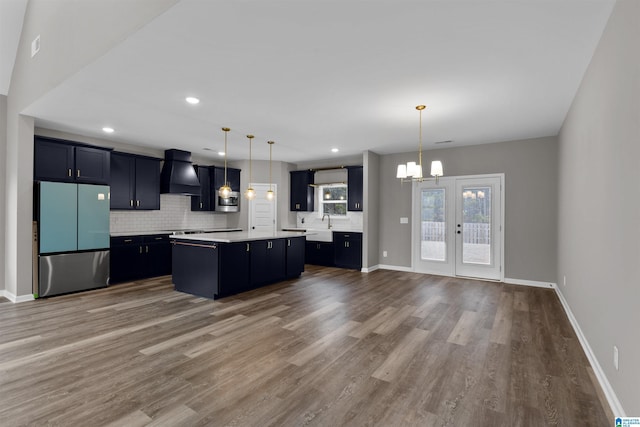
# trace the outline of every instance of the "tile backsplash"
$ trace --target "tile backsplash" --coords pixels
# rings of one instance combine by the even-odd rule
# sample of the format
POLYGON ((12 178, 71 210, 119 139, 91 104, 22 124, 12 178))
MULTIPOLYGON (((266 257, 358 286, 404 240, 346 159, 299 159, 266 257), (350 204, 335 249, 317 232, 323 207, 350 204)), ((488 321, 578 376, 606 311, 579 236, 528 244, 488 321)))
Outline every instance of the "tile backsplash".
MULTIPOLYGON (((339 231, 363 231, 363 216, 362 212, 349 212, 346 217, 331 216, 332 229, 339 231)), ((313 212, 298 212, 296 227, 308 229, 324 229, 328 228, 328 220, 325 218, 324 222, 317 211, 313 212)))
POLYGON ((130 232, 167 231, 187 229, 198 229, 225 228, 227 224, 227 214, 211 212, 192 212, 190 197, 172 194, 161 194, 160 210, 146 211, 121 211, 115 210, 110 212, 110 232, 115 233, 130 232))

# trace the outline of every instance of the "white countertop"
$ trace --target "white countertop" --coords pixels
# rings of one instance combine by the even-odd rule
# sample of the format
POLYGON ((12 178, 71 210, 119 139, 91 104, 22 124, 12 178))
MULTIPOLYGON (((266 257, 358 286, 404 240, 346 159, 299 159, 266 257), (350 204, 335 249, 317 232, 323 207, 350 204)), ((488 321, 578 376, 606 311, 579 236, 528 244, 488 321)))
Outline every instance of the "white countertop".
POLYGON ((204 229, 198 228, 200 229, 192 229, 170 230, 141 231, 139 232, 135 231, 117 232, 113 232, 109 235, 113 237, 134 236, 154 235, 157 234, 170 235, 174 233, 192 232, 197 230, 198 231, 202 231, 205 233, 213 233, 234 232, 238 232, 243 230, 239 228, 222 228, 204 229))
POLYGON ((208 242, 229 243, 249 241, 264 240, 285 238, 294 237, 301 237, 300 232, 288 232, 282 231, 273 233, 271 232, 249 232, 244 231, 240 232, 235 232, 207 233, 199 234, 177 235, 171 237, 178 240, 201 241, 208 242))

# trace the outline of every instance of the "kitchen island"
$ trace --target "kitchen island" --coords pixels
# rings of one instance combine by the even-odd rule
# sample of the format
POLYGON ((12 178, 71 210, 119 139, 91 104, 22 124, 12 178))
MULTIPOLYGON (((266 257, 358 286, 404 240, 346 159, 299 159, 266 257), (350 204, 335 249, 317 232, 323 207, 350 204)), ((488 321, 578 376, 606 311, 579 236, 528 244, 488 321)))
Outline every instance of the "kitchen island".
POLYGON ((297 232, 279 232, 273 233, 251 232, 227 232, 229 233, 198 234, 171 236, 172 248, 172 268, 173 282, 176 290, 208 298, 220 298, 299 276, 304 270, 305 236, 297 232))

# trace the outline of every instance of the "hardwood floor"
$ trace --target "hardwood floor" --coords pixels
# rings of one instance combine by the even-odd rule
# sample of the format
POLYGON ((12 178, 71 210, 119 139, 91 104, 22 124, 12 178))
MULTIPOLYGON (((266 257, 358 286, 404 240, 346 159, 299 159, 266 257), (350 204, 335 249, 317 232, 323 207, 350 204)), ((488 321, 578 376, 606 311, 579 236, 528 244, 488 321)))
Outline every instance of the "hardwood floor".
POLYGON ((350 270, 309 266, 301 278, 214 302, 173 291, 169 276, 105 289, 0 307, 0 420, 2 425, 223 426, 478 426, 611 426, 612 417, 600 402, 595 377, 553 290, 382 270, 366 274, 350 270))

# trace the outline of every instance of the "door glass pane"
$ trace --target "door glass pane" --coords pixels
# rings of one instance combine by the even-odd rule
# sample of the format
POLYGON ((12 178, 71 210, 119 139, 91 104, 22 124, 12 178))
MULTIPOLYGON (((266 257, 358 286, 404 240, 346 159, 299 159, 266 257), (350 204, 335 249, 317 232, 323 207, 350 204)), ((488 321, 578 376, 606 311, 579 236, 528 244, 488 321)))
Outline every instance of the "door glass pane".
POLYGON ((491 209, 492 201, 491 186, 485 187, 464 187, 462 190, 463 203, 462 258, 463 263, 467 263, 488 265, 491 264, 491 209))
POLYGON ((445 232, 446 228, 445 217, 445 189, 424 189, 421 193, 421 259, 425 260, 446 261, 446 249, 445 232))

